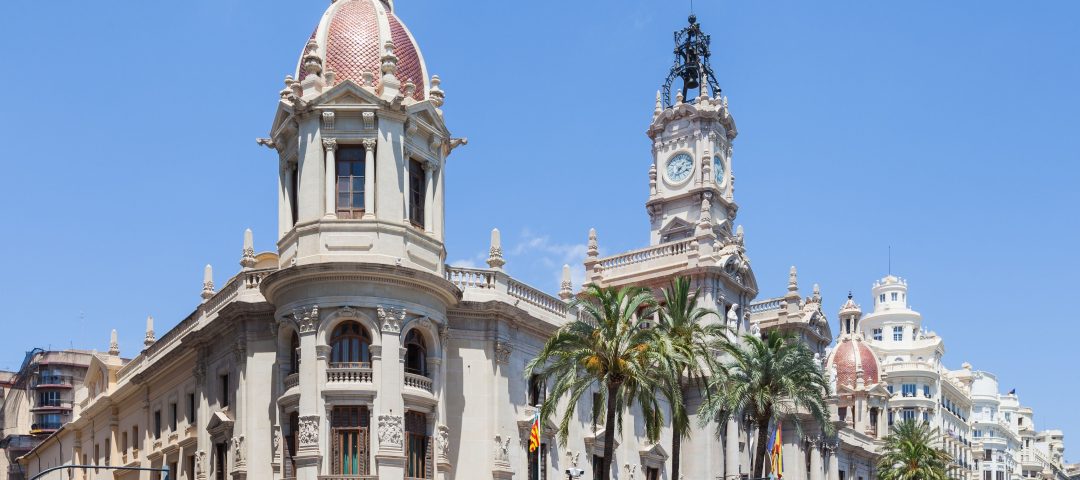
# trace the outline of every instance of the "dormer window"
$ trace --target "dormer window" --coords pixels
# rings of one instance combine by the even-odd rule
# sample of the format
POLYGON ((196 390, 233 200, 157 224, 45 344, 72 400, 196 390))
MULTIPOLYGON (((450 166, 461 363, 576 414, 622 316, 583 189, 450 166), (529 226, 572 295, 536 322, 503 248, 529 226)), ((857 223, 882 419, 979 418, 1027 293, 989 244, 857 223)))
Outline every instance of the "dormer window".
POLYGON ((365 209, 365 182, 366 168, 364 147, 357 145, 342 145, 337 150, 335 159, 337 178, 337 202, 336 211, 338 218, 347 219, 357 219, 361 218, 365 209))
POLYGON ((423 166, 418 160, 409 159, 409 166, 408 190, 409 198, 409 219, 412 224, 419 228, 424 228, 426 188, 426 177, 423 166))
POLYGON ((891 300, 895 302, 896 301, 898 301, 898 294, 897 292, 893 292, 892 294, 891 292, 891 300))
POLYGON ((886 300, 886 298, 885 294, 880 294, 879 298, 879 302, 883 304, 886 300))

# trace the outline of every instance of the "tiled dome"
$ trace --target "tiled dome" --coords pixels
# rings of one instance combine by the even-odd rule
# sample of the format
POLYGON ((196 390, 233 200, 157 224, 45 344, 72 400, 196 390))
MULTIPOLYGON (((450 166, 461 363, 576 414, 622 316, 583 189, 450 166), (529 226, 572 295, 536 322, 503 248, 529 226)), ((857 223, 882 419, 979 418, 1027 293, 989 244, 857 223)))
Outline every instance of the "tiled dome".
MULTIPOLYGON (((382 58, 386 54, 385 46, 388 40, 393 42, 393 54, 397 57, 396 76, 403 85, 410 81, 417 86, 412 98, 418 101, 425 99, 430 88, 422 55, 410 32, 393 12, 392 2, 385 0, 336 0, 330 5, 310 39, 317 42, 319 56, 325 69, 333 72, 337 83, 350 80, 359 85, 364 84, 363 75, 368 72, 373 75, 376 85, 380 82, 382 58)), ((297 68, 297 78, 301 80, 307 75, 303 68, 303 53, 297 68)))
POLYGON ((842 385, 851 388, 855 388, 860 368, 861 367, 864 386, 868 387, 879 382, 879 370, 875 355, 872 349, 861 340, 850 337, 846 337, 841 341, 829 360, 830 367, 835 366, 836 370, 837 387, 842 385))

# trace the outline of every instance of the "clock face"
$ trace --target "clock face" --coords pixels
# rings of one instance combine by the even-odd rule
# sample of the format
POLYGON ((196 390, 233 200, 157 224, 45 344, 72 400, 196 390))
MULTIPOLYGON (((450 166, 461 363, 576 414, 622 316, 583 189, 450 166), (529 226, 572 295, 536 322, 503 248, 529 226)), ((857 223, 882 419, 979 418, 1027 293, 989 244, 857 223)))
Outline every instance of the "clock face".
POLYGON ((724 179, 725 170, 724 169, 724 164, 722 158, 717 154, 714 158, 713 167, 715 178, 717 184, 722 184, 724 179))
POLYGON ((681 153, 672 157, 667 163, 665 172, 668 179, 673 182, 681 182, 689 177, 693 170, 693 159, 688 153, 681 153))

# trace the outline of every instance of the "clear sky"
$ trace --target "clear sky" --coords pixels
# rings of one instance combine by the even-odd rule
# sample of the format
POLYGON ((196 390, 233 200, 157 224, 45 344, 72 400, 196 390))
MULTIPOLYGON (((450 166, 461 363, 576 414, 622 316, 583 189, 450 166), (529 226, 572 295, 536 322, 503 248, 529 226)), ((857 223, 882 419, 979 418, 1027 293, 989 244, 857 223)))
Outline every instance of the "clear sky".
MULTIPOLYGON (((714 65, 741 132, 735 143, 736 200, 763 298, 783 293, 790 265, 798 265, 803 288, 819 282, 832 319, 850 288, 869 307, 869 287, 888 270, 887 247, 892 246, 892 272, 909 279, 911 303, 946 341, 946 364, 956 369, 965 361, 998 375, 1004 392, 1016 387, 1023 403, 1035 408, 1037 428, 1062 427, 1073 444, 1066 457, 1080 461, 1080 421, 1073 406, 1080 397, 1076 279, 1080 271, 1078 203, 1080 80, 1080 3, 1069 1, 697 1, 696 14, 713 41, 714 65)), ((119 328, 122 352, 133 356, 141 345, 145 316, 153 313, 161 335, 198 305, 203 264, 213 263, 219 286, 238 270, 243 229, 253 228, 258 251, 275 248, 277 159, 253 140, 267 133, 282 82, 328 2, 311 0, 190 0, 183 2, 62 2, 7 2, 0 20, 0 41, 10 62, 0 124, 6 207, 1 212, 0 250, 7 254, 0 286, 8 329, 0 339, 0 367, 15 368, 31 347, 107 349, 109 329, 119 328)), ((558 289, 559 265, 581 262, 588 228, 597 227, 604 254, 642 247, 649 241, 645 202, 650 148, 645 134, 656 92, 672 62, 672 32, 685 25, 689 2, 667 0, 501 1, 397 0, 397 11, 417 38, 430 70, 443 78, 448 126, 471 143, 455 151, 448 168, 447 243, 451 262, 482 265, 491 227, 502 229, 510 273, 552 293, 558 289)))

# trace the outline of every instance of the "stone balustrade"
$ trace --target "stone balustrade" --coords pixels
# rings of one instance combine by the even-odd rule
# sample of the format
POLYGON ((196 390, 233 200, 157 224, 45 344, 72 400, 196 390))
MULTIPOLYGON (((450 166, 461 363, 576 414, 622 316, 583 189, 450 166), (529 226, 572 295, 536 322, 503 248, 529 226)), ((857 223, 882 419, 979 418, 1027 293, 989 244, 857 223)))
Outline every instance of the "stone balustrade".
POLYGON ((604 258, 599 260, 600 267, 605 270, 616 269, 622 268, 662 258, 685 255, 690 249, 691 240, 686 239, 662 244, 621 254, 616 256, 604 258))
POLYGON ((327 370, 327 383, 373 383, 373 372, 369 363, 331 363, 327 370))
MULTIPOLYGON (((318 476, 318 480, 378 480, 378 475, 322 475, 318 476)), ((285 480, 289 480, 288 478, 285 480)), ((295 480, 295 478, 291 479, 295 480)))
POLYGON ((433 392, 433 385, 431 379, 422 375, 406 372, 404 375, 404 382, 406 387, 410 387, 422 390, 431 393, 433 392))
POLYGON ((566 316, 568 309, 567 304, 562 300, 542 292, 523 283, 511 279, 508 284, 508 292, 512 297, 517 298, 540 308, 556 314, 560 316, 566 316))
POLYGON ((749 304, 749 310, 751 314, 777 310, 782 308, 784 304, 783 299, 771 299, 760 302, 749 304))
POLYGON ((286 376, 284 380, 284 388, 286 391, 297 386, 299 379, 299 373, 293 373, 286 376))
POLYGON ((491 289, 495 288, 495 272, 490 270, 466 268, 447 266, 445 270, 445 278, 459 288, 463 290, 474 288, 481 289, 491 289))

